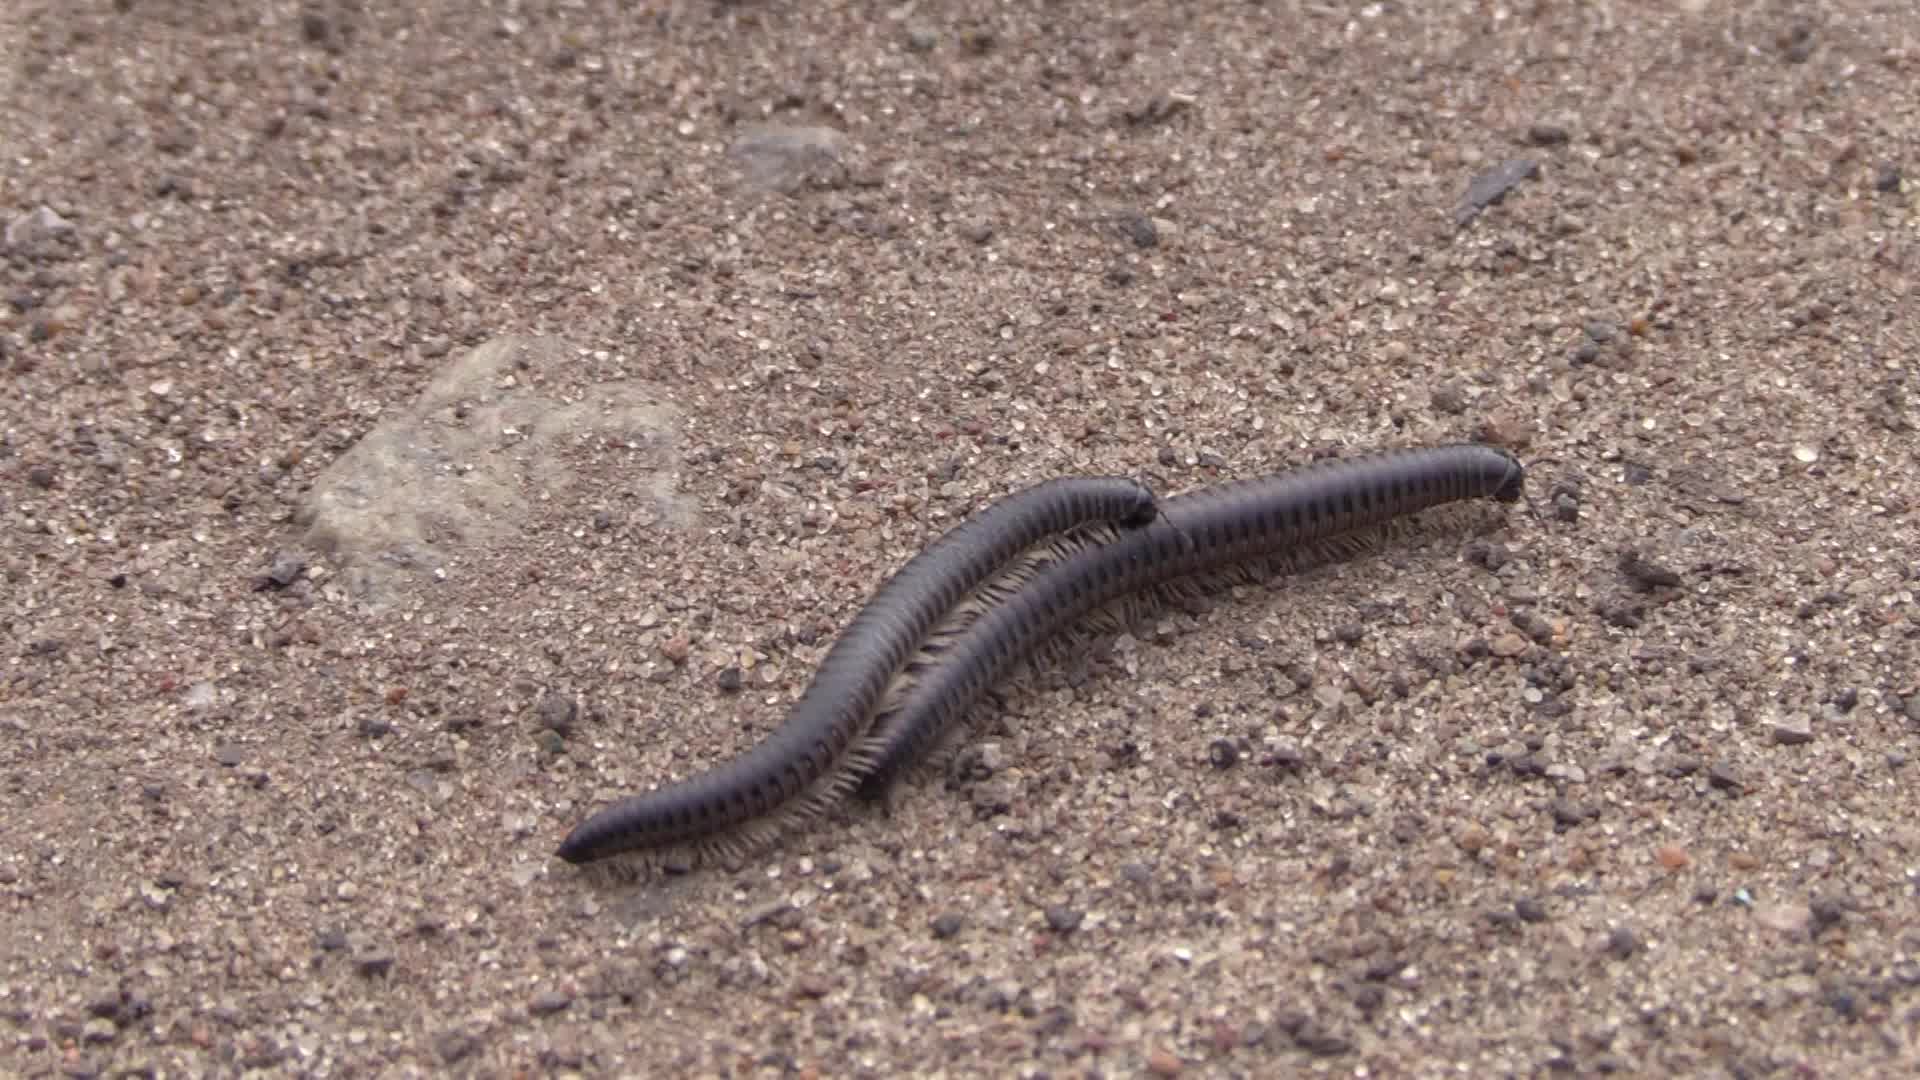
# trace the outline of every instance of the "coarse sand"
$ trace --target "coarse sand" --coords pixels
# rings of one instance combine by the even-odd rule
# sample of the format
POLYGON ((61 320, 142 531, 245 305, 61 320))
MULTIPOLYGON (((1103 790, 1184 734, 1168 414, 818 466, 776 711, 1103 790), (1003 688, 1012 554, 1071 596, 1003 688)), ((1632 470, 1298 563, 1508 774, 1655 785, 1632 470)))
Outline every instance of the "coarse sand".
POLYGON ((0 1076, 1909 1076, 1920 1070, 1920 436, 1920 9, 1910 0, 1524 0, 1493 2, 900 3, 593 0, 5 0, 0 19, 0 1076), (947 768, 925 770, 886 811, 854 806, 741 864, 616 887, 553 859, 560 837, 595 807, 723 760, 771 730, 855 609, 910 554, 995 497, 1054 475, 1124 474, 1168 494, 1334 455, 1465 439, 1496 441, 1531 461, 1530 506, 1158 612, 998 688, 947 768))

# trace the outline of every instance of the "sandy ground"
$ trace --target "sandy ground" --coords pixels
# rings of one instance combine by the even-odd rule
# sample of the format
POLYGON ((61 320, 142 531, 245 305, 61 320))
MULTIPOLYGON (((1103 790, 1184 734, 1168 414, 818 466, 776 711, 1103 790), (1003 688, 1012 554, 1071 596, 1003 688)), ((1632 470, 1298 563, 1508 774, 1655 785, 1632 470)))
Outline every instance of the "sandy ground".
POLYGON ((0 1075, 1475 1075, 1898 1076, 1920 1062, 1920 629, 1914 610, 1920 332, 1920 13, 1909 0, 1440 3, 734 3, 7 0, 0 15, 0 417, 0 1075), (1476 536, 1438 535, 1154 618, 983 703, 963 769, 910 785, 891 814, 853 809, 748 864, 624 889, 590 883, 549 853, 588 810, 738 752, 776 723, 837 631, 887 572, 984 501, 1049 475, 1119 472, 1174 492, 1342 451, 1493 438, 1532 458, 1535 501, 1476 536), (462 527, 426 515, 411 565, 308 544, 318 495, 370 434, 426 421, 436 378, 506 334, 560 339, 497 379, 578 421, 440 450, 444 475, 494 477, 462 527), (1470 183, 1519 158, 1538 168, 1476 217, 1458 211, 1470 183))

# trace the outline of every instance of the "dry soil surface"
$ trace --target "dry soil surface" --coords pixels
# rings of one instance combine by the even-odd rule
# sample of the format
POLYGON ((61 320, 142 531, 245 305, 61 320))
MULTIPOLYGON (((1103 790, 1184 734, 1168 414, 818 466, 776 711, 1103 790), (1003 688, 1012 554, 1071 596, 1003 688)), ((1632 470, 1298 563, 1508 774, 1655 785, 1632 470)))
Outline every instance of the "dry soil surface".
POLYGON ((1910 0, 1102 3, 9 0, 0 15, 0 920, 0 1075, 1498 1075, 1897 1076, 1920 1060, 1920 629, 1914 605, 1920 350, 1920 12, 1910 0), (1474 535, 1439 533, 1151 617, 981 704, 959 768, 909 784, 891 814, 853 808, 738 866, 609 887, 551 858, 556 842, 592 808, 737 753, 776 725, 839 629, 889 571, 986 500, 1055 474, 1125 473, 1170 493, 1340 454, 1465 438, 1496 440, 1531 459, 1533 500, 1474 535))

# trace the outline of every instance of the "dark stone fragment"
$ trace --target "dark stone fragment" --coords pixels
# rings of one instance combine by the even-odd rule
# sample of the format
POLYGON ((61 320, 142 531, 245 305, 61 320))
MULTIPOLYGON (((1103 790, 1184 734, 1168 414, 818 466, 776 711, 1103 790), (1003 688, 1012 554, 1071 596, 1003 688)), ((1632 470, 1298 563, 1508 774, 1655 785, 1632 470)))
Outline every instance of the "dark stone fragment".
POLYGON ((1531 159, 1521 158, 1504 162, 1476 176, 1470 183, 1454 215, 1457 227, 1468 224, 1487 208, 1498 203, 1515 187, 1538 174, 1539 164, 1531 159))
POLYGON ((1215 769, 1224 770, 1232 767, 1239 761, 1240 755, 1239 747, 1233 740, 1225 738, 1214 739, 1209 748, 1209 761, 1215 769))

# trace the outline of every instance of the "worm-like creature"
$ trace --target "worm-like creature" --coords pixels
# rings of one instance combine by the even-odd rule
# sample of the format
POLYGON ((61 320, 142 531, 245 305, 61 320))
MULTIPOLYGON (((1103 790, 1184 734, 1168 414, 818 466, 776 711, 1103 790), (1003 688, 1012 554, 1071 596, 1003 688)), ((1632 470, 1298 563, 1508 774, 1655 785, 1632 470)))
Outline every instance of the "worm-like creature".
POLYGON ((780 727, 748 752, 692 778, 616 802, 577 825, 558 848, 559 857, 575 865, 626 853, 684 844, 727 852, 746 845, 715 836, 742 824, 789 809, 808 815, 847 790, 851 777, 829 784, 851 744, 866 731, 884 691, 936 622, 1016 556, 1053 535, 1100 522, 1134 528, 1153 521, 1158 507, 1152 492, 1132 479, 1095 477, 1050 480, 1003 499, 958 526, 906 564, 875 595, 829 651, 808 688, 780 727))
POLYGON ((1127 595, 1252 559, 1319 544, 1443 504, 1482 496, 1512 503, 1522 495, 1525 471, 1519 461, 1501 449, 1477 444, 1462 444, 1318 463, 1296 471, 1204 489, 1162 501, 1158 518, 1147 527, 1078 546, 1072 536, 1059 545, 1063 554, 1024 573, 1021 585, 938 645, 936 653, 884 710, 852 753, 862 796, 877 798, 1011 667, 1073 621, 1127 595))

